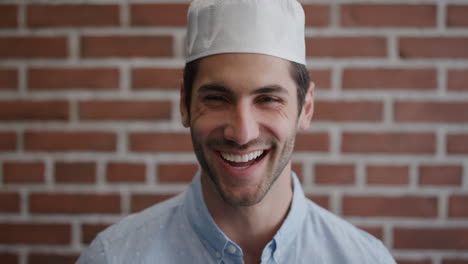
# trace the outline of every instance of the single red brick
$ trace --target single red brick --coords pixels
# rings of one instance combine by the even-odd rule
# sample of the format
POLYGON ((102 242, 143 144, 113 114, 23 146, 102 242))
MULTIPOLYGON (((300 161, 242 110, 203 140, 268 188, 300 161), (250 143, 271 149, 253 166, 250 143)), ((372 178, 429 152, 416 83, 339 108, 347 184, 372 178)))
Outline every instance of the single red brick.
POLYGON ((344 132, 342 138, 342 145, 341 150, 345 153, 375 153, 398 154, 431 154, 435 152, 435 143, 436 139, 434 133, 424 132, 416 133, 412 132, 344 132))
POLYGON ((106 121, 115 120, 119 121, 132 120, 143 120, 147 121, 170 120, 171 118, 171 101, 149 100, 92 100, 90 101, 83 101, 79 103, 79 115, 81 120, 97 120, 106 121))
POLYGON ((115 90, 119 88, 119 70, 115 68, 33 68, 28 71, 28 87, 32 89, 39 89, 43 90, 47 89, 52 90, 84 89, 97 90, 104 90, 111 89, 115 90))
POLYGON ((27 11, 27 16, 28 26, 33 28, 44 27, 93 27, 114 26, 118 26, 120 22, 119 6, 114 4, 105 5, 87 4, 61 4, 57 5, 43 4, 37 4, 33 5, 29 5, 27 11))
POLYGON ((398 227, 394 229, 394 249, 429 249, 452 250, 464 250, 468 249, 468 228, 458 227, 441 227, 437 228, 429 227, 398 227))
POLYGON ((462 181, 463 171, 462 166, 452 165, 424 165, 419 168, 419 183, 422 185, 461 185, 462 181))
POLYGON ((464 259, 446 259, 442 260, 442 264, 468 264, 468 258, 464 259))
POLYGON ((436 5, 406 4, 346 4, 340 6, 342 25, 349 27, 428 27, 434 27, 436 24, 436 5))
POLYGON ((134 183, 141 182, 145 182, 146 178, 146 165, 143 163, 116 162, 109 162, 107 165, 106 181, 110 182, 123 182, 127 183, 136 182, 134 183))
POLYGON ((382 227, 366 226, 358 226, 358 228, 359 228, 370 234, 375 237, 379 239, 379 240, 383 240, 383 229, 382 227))
POLYGON ((468 217, 468 195, 451 195, 449 199, 449 206, 448 213, 449 217, 455 217, 453 218, 460 217, 464 217, 464 218, 468 217))
POLYGON ((468 152, 468 134, 449 134, 447 137, 447 152, 450 154, 467 154, 468 152))
POLYGON ((466 15, 468 12, 468 5, 448 5, 447 8, 446 22, 449 27, 464 27, 468 26, 468 16, 466 15))
POLYGON ((308 57, 335 57, 339 58, 348 57, 383 57, 387 56, 387 48, 386 39, 382 37, 372 37, 320 37, 306 38, 306 52, 308 57))
POLYGON ((450 122, 455 123, 468 122, 468 104, 465 102, 442 102, 420 101, 397 101, 395 104, 395 120, 401 122, 439 122, 443 123, 450 122))
POLYGON ((296 135, 295 144, 295 151, 299 151, 299 152, 303 151, 326 152, 328 152, 330 147, 329 144, 329 140, 330 141, 328 133, 321 132, 307 133, 303 132, 296 135))
POLYGON ((154 88, 158 89, 162 88, 171 89, 179 89, 180 87, 183 76, 182 70, 178 69, 154 68, 136 68, 132 70, 132 87, 136 89, 141 89, 154 88))
POLYGON ((306 197, 311 200, 318 205, 328 210, 329 210, 330 206, 330 199, 328 195, 317 195, 307 194, 306 197))
POLYGON ((65 194, 51 193, 34 193, 29 196, 30 213, 47 214, 119 214, 121 211, 121 207, 120 196, 117 194, 87 194, 69 193, 65 194))
POLYGON ((93 162, 57 162, 55 165, 55 181, 58 183, 96 183, 96 164, 93 162))
POLYGON ((405 58, 448 58, 459 59, 468 57, 468 49, 466 48, 468 45, 468 38, 464 37, 401 37, 399 43, 400 57, 405 58))
POLYGON ((0 28, 13 28, 18 26, 18 7, 17 5, 9 4, 0 4, 0 28))
POLYGON ((112 224, 104 224, 100 223, 98 224, 83 224, 82 227, 82 231, 81 235, 82 239, 82 242, 86 244, 90 244, 100 232, 104 230, 112 224))
POLYGON ((303 7, 305 15, 305 23, 306 27, 312 26, 313 27, 321 27, 328 26, 330 23, 330 8, 328 5, 312 4, 303 4, 303 7))
POLYGON ((350 185, 355 183, 355 170, 354 165, 344 164, 317 164, 315 167, 315 184, 340 185, 350 185))
POLYGON ((3 213, 19 213, 20 211, 20 197, 19 193, 13 192, 2 192, 4 191, 0 192, 0 212, 3 213))
POLYGON ((28 264, 42 264, 46 263, 49 264, 74 264, 78 258, 78 255, 66 255, 50 253, 30 253, 28 257, 29 261, 28 264))
POLYGON ((0 69, 0 90, 15 89, 19 88, 18 87, 18 71, 15 69, 11 69, 5 68, 7 69, 0 69))
POLYGON ((315 89, 330 89, 331 87, 331 70, 325 69, 324 70, 320 69, 312 69, 314 70, 310 70, 310 77, 312 81, 313 81, 315 85, 315 89))
POLYGON ((10 161, 3 164, 3 175, 5 183, 44 183, 45 179, 45 166, 43 162, 30 162, 14 161, 10 161))
POLYGON ((83 57, 160 57, 169 57, 173 55, 173 38, 169 36, 135 36, 84 36, 82 39, 82 48, 81 53, 83 57))
POLYGON ((449 91, 468 91, 468 69, 452 69, 448 71, 447 78, 448 80, 447 87, 449 91))
POLYGON ((19 244, 42 245, 69 245, 71 241, 71 226, 68 224, 58 224, 28 223, 20 223, 17 222, 13 223, 0 223, 0 244, 19 244))
POLYGON ((166 164, 159 164, 157 168, 157 173, 159 182, 164 183, 186 183, 191 182, 195 174, 200 167, 196 164, 187 164, 170 163, 166 164))
POLYGON ((367 180, 367 184, 374 185, 405 185, 409 184, 409 170, 408 166, 395 166, 375 165, 371 165, 366 168, 367 180))
POLYGON ((193 152, 190 135, 185 133, 171 133, 149 132, 135 132, 130 134, 129 138, 130 146, 130 150, 136 152, 193 152))
POLYGON ((19 259, 17 254, 5 252, 1 252, 3 253, 0 253, 0 263, 5 264, 19 264, 19 259))
POLYGON ((345 101, 342 100, 338 101, 316 101, 315 103, 314 120, 321 121, 381 121, 383 118, 383 103, 375 101, 345 101))
POLYGON ((342 85, 344 89, 400 89, 423 90, 433 90, 437 88, 437 74, 436 70, 431 68, 419 69, 403 69, 381 68, 376 69, 374 68, 350 68, 344 70, 343 75, 342 85))
POLYGON ((137 26, 185 26, 187 22, 187 18, 188 4, 182 3, 165 4, 161 3, 146 3, 144 4, 132 4, 130 7, 131 20, 131 24, 137 26))
POLYGON ((134 212, 140 211, 153 205, 174 197, 177 194, 133 194, 131 198, 131 211, 134 212))
POLYGON ((418 259, 414 260, 404 259, 397 259, 397 263, 400 264, 432 264, 432 260, 428 259, 418 259))
POLYGON ((9 37, 0 37, 0 58, 65 58, 68 54, 68 45, 66 37, 55 36, 53 37, 27 36, 13 36, 9 37))
POLYGON ((0 101, 0 120, 8 121, 25 120, 69 120, 69 104, 67 101, 59 100, 13 100, 6 101, 0 101))
POLYGON ((437 204, 438 202, 436 197, 399 196, 399 197, 367 196, 345 196, 342 203, 343 211, 343 215, 348 216, 379 217, 417 217, 432 218, 437 217, 437 204))
POLYGON ((14 151, 17 147, 17 139, 16 134, 15 132, 1 131, 0 132, 0 151, 14 151))
POLYGON ((85 131, 74 132, 60 131, 27 131, 25 134, 25 149, 29 151, 115 151, 116 149, 117 139, 116 134, 111 132, 85 131))

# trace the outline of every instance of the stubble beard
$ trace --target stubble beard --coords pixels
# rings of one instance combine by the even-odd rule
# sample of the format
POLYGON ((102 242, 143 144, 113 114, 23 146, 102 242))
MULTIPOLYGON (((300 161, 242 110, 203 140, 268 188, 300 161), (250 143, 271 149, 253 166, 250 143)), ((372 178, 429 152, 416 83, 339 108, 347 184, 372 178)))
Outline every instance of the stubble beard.
MULTIPOLYGON (((295 135, 287 139, 282 149, 278 154, 278 155, 271 165, 271 170, 267 170, 263 176, 261 182, 255 187, 254 191, 244 194, 240 194, 229 190, 229 186, 224 185, 221 179, 222 179, 223 175, 218 175, 215 171, 214 167, 207 159, 202 144, 191 131, 192 140, 196 156, 200 164, 202 170, 202 174, 207 174, 210 183, 223 200, 226 203, 234 207, 246 207, 255 205, 262 201, 269 192, 274 183, 276 182, 286 166, 291 160, 293 149, 294 149, 295 135)), ((269 150, 268 157, 270 160, 273 153, 279 145, 273 143, 271 149, 269 150)), ((268 162, 266 159, 261 162, 268 162)), ((233 145, 230 141, 228 144, 233 145)))

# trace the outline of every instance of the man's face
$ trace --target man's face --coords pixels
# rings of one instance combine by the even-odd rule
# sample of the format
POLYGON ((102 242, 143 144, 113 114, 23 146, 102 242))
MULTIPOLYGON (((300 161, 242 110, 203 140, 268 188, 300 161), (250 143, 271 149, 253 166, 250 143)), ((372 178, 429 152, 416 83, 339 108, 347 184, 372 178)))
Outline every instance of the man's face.
MULTIPOLYGON (((262 200, 278 177, 289 177, 289 166, 298 127, 307 127, 310 117, 303 113, 298 117, 296 86, 290 72, 290 62, 273 56, 254 54, 220 54, 206 57, 200 60, 197 75, 193 84, 190 116, 182 102, 181 107, 183 123, 191 128, 191 134, 196 156, 202 168, 202 177, 208 177, 213 184, 207 188, 214 188, 228 204, 235 206, 248 206, 256 204, 262 200)), ((311 104, 308 92, 304 108, 311 104)))

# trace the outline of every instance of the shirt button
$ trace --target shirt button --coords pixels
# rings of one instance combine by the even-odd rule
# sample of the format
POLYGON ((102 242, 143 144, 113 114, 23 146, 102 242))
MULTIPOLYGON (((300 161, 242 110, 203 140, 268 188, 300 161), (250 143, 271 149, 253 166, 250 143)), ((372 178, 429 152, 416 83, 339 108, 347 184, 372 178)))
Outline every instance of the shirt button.
POLYGON ((229 253, 232 254, 236 253, 237 250, 235 246, 231 245, 229 245, 228 248, 227 247, 229 253))
POLYGON ((220 252, 215 252, 215 256, 218 258, 222 256, 221 255, 220 252))

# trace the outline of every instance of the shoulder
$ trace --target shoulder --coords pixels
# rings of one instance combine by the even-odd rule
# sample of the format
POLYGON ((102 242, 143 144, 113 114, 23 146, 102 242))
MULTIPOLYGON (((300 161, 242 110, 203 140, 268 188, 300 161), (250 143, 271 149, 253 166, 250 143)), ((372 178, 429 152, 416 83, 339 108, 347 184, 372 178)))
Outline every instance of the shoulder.
POLYGON ((152 206, 140 212, 126 216, 117 223, 109 227, 98 235, 104 241, 114 242, 120 239, 126 239, 133 234, 137 234, 141 232, 147 232, 148 228, 156 232, 163 224, 171 223, 171 219, 178 213, 178 209, 181 205, 184 193, 170 199, 152 206))
POLYGON ((81 255, 78 263, 130 263, 136 259, 138 255, 155 248, 161 248, 160 244, 169 233, 179 231, 180 222, 184 220, 178 215, 180 210, 178 210, 182 204, 185 192, 175 197, 148 208, 140 212, 125 217, 117 223, 109 227, 100 233, 98 235, 92 243, 81 255), (108 262, 108 256, 112 256, 113 261, 108 262))
POLYGON ((323 247, 322 250, 333 250, 333 258, 345 260, 350 264, 350 260, 359 261, 359 263, 374 263, 393 264, 395 261, 381 241, 364 231, 356 227, 350 223, 308 200, 307 205, 307 220, 308 228, 312 228, 315 235, 321 239, 323 247))

